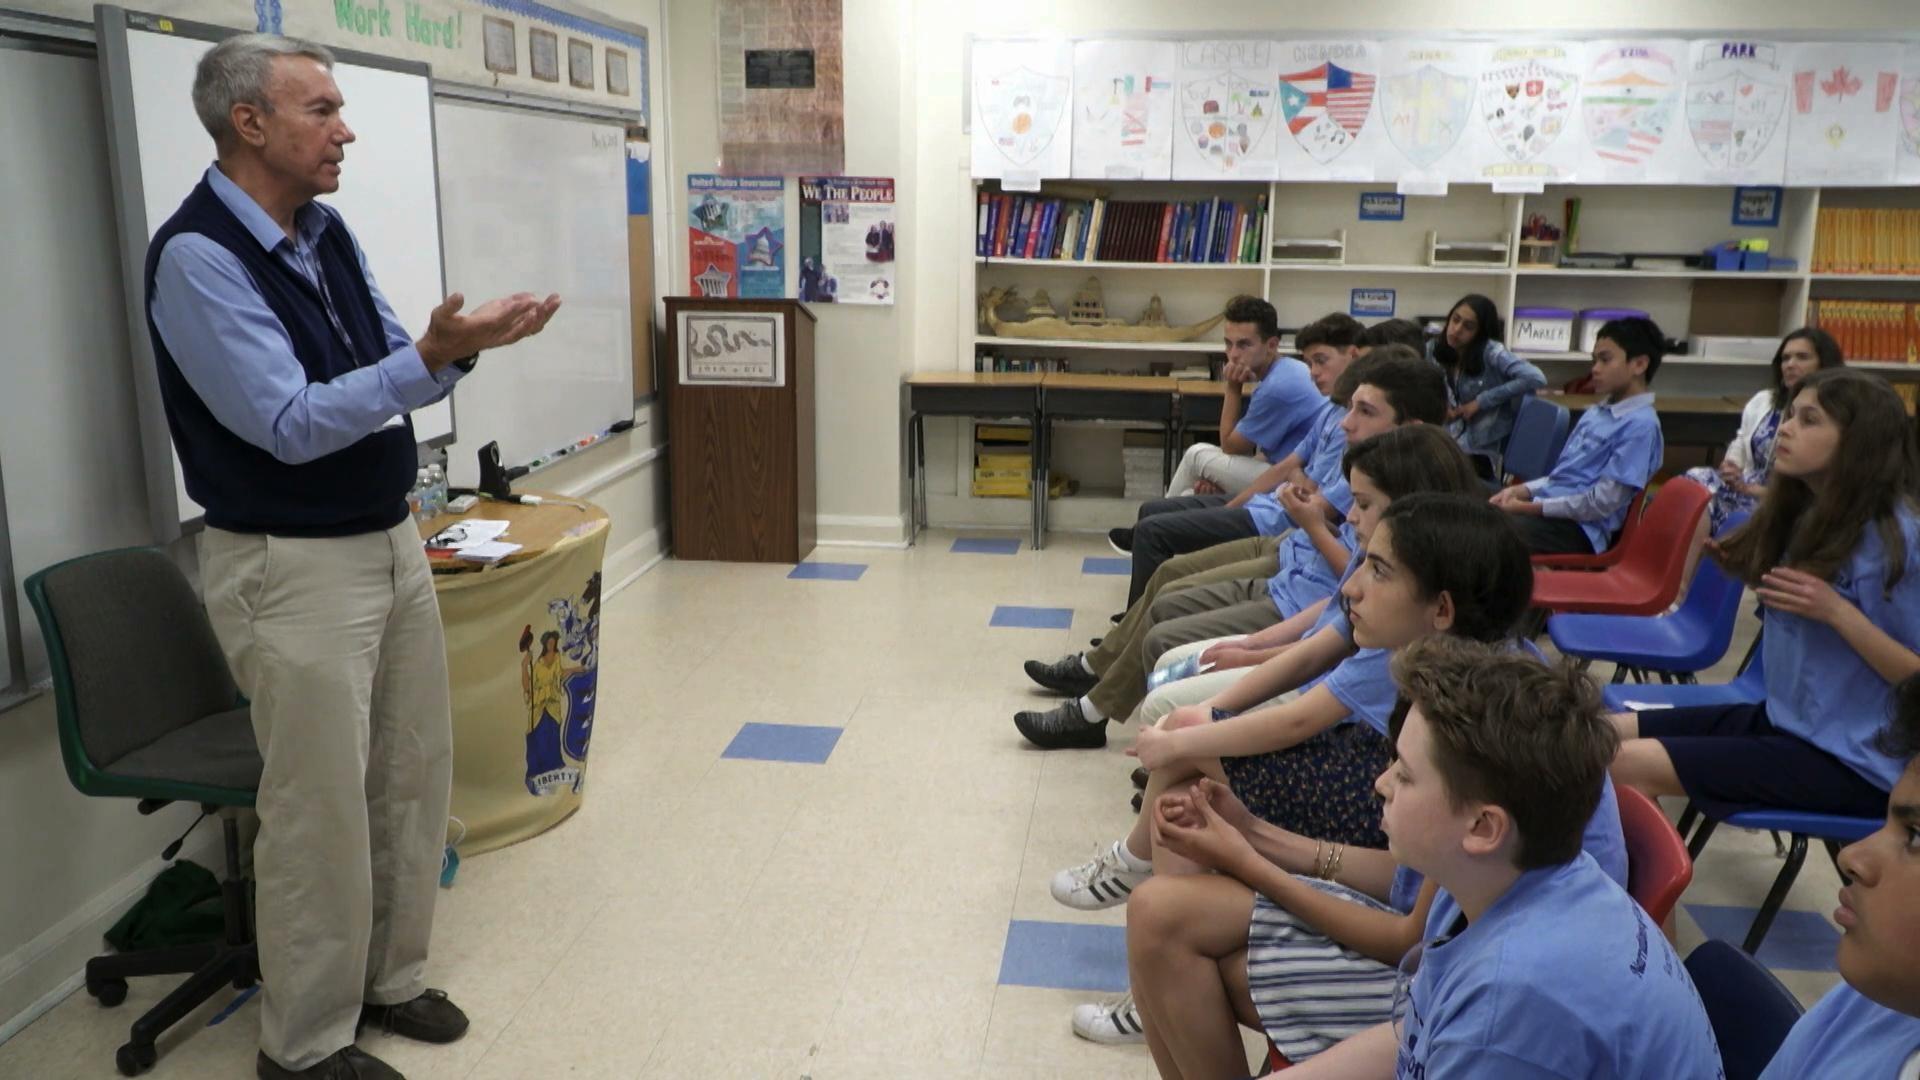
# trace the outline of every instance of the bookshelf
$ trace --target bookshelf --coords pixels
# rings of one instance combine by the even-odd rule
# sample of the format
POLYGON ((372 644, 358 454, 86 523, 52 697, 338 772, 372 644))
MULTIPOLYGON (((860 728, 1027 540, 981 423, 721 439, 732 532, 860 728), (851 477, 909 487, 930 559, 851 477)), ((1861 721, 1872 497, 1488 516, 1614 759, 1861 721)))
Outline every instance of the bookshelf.
MULTIPOLYGON (((1775 338, 1823 313, 1848 310, 1836 300, 1906 305, 1920 361, 1920 187, 1784 189, 1774 226, 1733 226, 1732 187, 1556 185, 1539 194, 1501 195, 1484 186, 1454 185, 1446 197, 1406 196, 1400 221, 1360 220, 1360 194, 1392 192, 1392 183, 1173 183, 1159 180, 1043 183, 1042 199, 1265 205, 1254 242, 1263 257, 1286 239, 1337 247, 1337 261, 1172 262, 1089 258, 1045 259, 974 254, 971 295, 958 299, 966 312, 988 287, 1017 287, 1025 298, 1042 288, 1061 313, 1088 278, 1099 277, 1107 314, 1134 321, 1157 294, 1171 324, 1201 322, 1236 292, 1263 296, 1275 305, 1285 331, 1332 311, 1349 311, 1354 289, 1393 290, 1395 317, 1441 316, 1466 292, 1484 292, 1509 318, 1516 307, 1642 308, 1675 339, 1703 335, 1775 338), (1657 269, 1522 265, 1519 240, 1533 214, 1561 228, 1566 200, 1580 199, 1579 251, 1688 256, 1730 239, 1766 239, 1771 257, 1792 262, 1760 271, 1719 271, 1667 264, 1657 269), (1913 261, 1843 272, 1814 257, 1834 247, 1835 211, 1902 211, 1913 224, 1910 246, 1883 245, 1884 256, 1912 250, 1913 261), (1435 244, 1505 244, 1505 259, 1493 265, 1431 265, 1435 244), (1913 274, 1890 271, 1912 264, 1913 274)), ((1029 340, 987 334, 977 325, 956 343, 955 368, 969 371, 980 354, 1061 358, 1072 372, 1140 374, 1199 366, 1222 352, 1215 332, 1200 341, 1145 344, 1029 340)), ((1080 481, 1079 494, 1052 499, 1049 512, 1054 529, 1102 529, 1131 520, 1134 502, 1121 498, 1123 425, 1062 427, 1052 447, 1054 464, 1080 481)), ((1746 396, 1767 384, 1767 356, 1669 356, 1657 389, 1681 396, 1746 396)), ((941 471, 939 438, 930 462, 932 520, 961 525, 1020 525, 1024 508, 964 496, 971 436, 955 430, 947 473, 941 471)), ((1583 353, 1526 353, 1557 387, 1581 375, 1589 360, 1583 353)), ((1886 376, 1910 395, 1920 383, 1920 365, 1877 358, 1857 366, 1886 376)), ((969 193, 977 211, 981 194, 999 194, 997 181, 976 181, 969 193)))

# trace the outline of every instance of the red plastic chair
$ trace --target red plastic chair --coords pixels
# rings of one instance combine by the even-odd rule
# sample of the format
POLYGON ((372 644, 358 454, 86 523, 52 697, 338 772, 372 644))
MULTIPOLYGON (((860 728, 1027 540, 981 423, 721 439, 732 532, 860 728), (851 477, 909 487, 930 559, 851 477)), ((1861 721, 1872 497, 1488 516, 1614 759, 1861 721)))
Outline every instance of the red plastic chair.
POLYGON ((1704 486, 1684 478, 1667 481, 1648 507, 1639 526, 1617 546, 1621 553, 1616 564, 1596 572, 1577 570, 1535 569, 1532 603, 1535 607, 1553 611, 1649 616, 1662 613, 1672 606, 1680 592, 1693 536, 1707 508, 1711 495, 1704 486))
POLYGON ((1629 541, 1635 532, 1645 508, 1646 492, 1643 488, 1630 503, 1618 541, 1605 551, 1590 555, 1537 553, 1530 556, 1534 569, 1600 570, 1615 565, 1622 557, 1629 541))
POLYGON ((1654 801, 1637 790, 1624 786, 1616 786, 1616 794, 1628 859, 1629 892, 1657 924, 1664 924, 1693 877, 1693 864, 1685 843, 1664 813, 1654 801))
POLYGON ((1273 1073, 1290 1067, 1291 1063, 1279 1050, 1276 1044, 1269 1038, 1268 1043, 1268 1053, 1267 1070, 1263 1075, 1269 1075, 1273 1073))

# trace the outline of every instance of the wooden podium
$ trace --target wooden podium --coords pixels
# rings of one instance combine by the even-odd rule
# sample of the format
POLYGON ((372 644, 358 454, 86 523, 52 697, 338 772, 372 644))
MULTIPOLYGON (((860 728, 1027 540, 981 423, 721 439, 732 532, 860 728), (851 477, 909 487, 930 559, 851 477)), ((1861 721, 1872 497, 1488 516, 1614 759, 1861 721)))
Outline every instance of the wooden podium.
POLYGON ((673 552, 680 559, 798 564, 816 544, 814 315, 798 301, 671 297, 665 300, 669 349, 662 369, 667 392, 673 552))

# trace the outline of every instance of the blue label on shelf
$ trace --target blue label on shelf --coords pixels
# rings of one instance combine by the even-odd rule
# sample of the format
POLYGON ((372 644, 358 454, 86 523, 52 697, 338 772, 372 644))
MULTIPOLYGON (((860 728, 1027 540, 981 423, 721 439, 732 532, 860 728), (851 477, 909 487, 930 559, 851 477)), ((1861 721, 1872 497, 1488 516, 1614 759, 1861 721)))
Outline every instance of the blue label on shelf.
POLYGON ((1350 314, 1355 317, 1366 316, 1383 316, 1390 317, 1394 315, 1396 304, 1396 289, 1356 288, 1351 290, 1350 305, 1350 314))
POLYGON ((1359 196, 1359 205, 1358 216, 1361 221, 1404 221, 1405 205, 1405 195, 1389 192, 1361 192, 1359 196))
POLYGON ((1733 226, 1772 227, 1779 226, 1783 189, 1776 186, 1757 186, 1753 187, 1736 187, 1734 192, 1731 222, 1733 226))

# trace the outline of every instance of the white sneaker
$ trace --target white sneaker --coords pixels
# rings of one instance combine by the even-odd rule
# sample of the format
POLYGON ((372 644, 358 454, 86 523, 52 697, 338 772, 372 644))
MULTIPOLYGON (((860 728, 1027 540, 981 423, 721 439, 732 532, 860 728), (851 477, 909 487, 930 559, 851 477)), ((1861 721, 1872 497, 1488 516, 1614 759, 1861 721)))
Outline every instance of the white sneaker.
POLYGON ((1075 1007, 1072 1017, 1072 1029, 1077 1036, 1090 1041, 1109 1044, 1144 1043, 1146 1039, 1141 1018, 1130 992, 1115 999, 1100 1003, 1081 1004, 1075 1007))
POLYGON ((1151 868, 1141 871, 1131 869, 1122 849, 1123 841, 1118 840, 1100 850, 1087 862, 1058 872, 1049 885, 1054 899, 1063 905, 1082 910, 1101 910, 1124 903, 1134 888, 1153 874, 1151 868))

